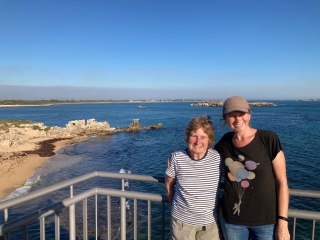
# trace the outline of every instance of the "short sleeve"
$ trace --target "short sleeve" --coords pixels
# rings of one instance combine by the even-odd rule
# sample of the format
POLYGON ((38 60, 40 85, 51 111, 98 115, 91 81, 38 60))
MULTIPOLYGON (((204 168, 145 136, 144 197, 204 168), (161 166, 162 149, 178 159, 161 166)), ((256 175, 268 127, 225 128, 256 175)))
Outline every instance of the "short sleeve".
POLYGON ((278 153, 282 150, 282 146, 279 138, 277 134, 271 131, 262 131, 261 133, 263 142, 264 142, 266 148, 270 157, 270 160, 273 161, 276 157, 278 153))
POLYGON ((170 155, 169 160, 170 164, 167 168, 166 171, 166 175, 172 178, 176 178, 176 162, 175 155, 174 153, 170 155))

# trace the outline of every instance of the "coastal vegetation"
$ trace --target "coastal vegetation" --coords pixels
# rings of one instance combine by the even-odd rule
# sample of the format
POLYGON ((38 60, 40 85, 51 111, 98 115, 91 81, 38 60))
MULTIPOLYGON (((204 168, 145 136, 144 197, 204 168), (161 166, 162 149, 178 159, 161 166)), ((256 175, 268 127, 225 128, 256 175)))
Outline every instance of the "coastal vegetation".
POLYGON ((30 127, 34 130, 38 130, 40 131, 42 130, 46 132, 50 130, 51 128, 50 126, 46 126, 42 127, 43 124, 28 120, 19 120, 13 119, 15 120, 0 120, 0 130, 7 132, 11 127, 21 128, 26 127, 30 127))
POLYGON ((12 126, 17 127, 21 127, 21 125, 26 124, 30 124, 35 123, 35 122, 27 120, 0 120, 0 130, 6 130, 10 128, 12 126))
POLYGON ((0 120, 0 125, 4 124, 8 124, 15 125, 17 127, 18 127, 22 124, 28 124, 35 123, 35 122, 28 120, 19 120, 13 119, 15 120, 0 120))

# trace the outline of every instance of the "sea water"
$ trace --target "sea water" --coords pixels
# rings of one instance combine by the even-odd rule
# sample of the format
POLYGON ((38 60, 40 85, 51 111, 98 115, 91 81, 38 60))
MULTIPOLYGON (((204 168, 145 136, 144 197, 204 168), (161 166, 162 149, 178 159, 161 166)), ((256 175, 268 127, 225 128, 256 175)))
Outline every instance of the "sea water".
MULTIPOLYGON (((222 135, 230 129, 221 122, 221 107, 190 107, 190 102, 173 102, 171 103, 144 103, 146 109, 138 109, 139 103, 76 104, 34 107, 0 108, 0 119, 23 119, 42 122, 47 126, 55 126, 64 127, 71 120, 89 119, 93 118, 100 122, 107 121, 113 127, 126 127, 135 119, 139 119, 140 125, 145 126, 163 123, 163 128, 155 130, 134 132, 120 132, 105 136, 93 136, 82 142, 71 144, 63 148, 34 174, 27 182, 24 187, 15 191, 8 198, 40 189, 90 172, 97 171, 122 172, 158 176, 164 176, 168 156, 171 152, 185 148, 184 135, 185 128, 192 117, 206 115, 210 115, 215 129, 215 140, 219 140, 222 135)), ((251 127, 271 130, 277 133, 281 141, 286 158, 289 187, 308 190, 320 190, 319 180, 320 164, 320 102, 272 101, 278 105, 274 107, 254 107, 251 119, 251 127)), ((63 190, 49 196, 27 203, 22 208, 11 210, 10 216, 18 216, 24 209, 32 211, 69 196, 69 190, 63 190)), ((95 186, 121 188, 120 180, 93 179, 75 187, 75 194, 95 186)), ((320 199, 295 198, 290 198, 290 208, 319 211, 320 207, 320 199)), ((165 194, 165 190, 163 184, 140 183, 126 181, 126 190, 153 192, 165 194)), ((161 239, 161 230, 159 224, 161 212, 161 205, 154 204, 152 208, 152 233, 153 239, 161 239)), ((145 203, 139 203, 139 239, 145 239, 147 231, 146 224, 146 208, 145 203)), ((103 207, 99 210, 99 226, 98 231, 100 239, 106 239, 105 198, 101 197, 99 201, 103 207)), ((297 239, 309 239, 311 226, 311 221, 298 220, 297 239)), ((128 199, 127 206, 128 240, 132 235, 132 202, 128 199)), ((114 240, 119 238, 119 219, 115 211, 112 218, 114 226, 112 234, 114 240)), ((68 221, 62 217, 62 228, 61 233, 62 239, 68 239, 68 221)), ((36 223, 30 226, 29 235, 30 239, 38 239, 37 230, 40 226, 36 223)), ((47 228, 47 238, 53 237, 53 220, 49 218, 47 228)), ((169 226, 170 209, 166 208, 166 214, 166 230, 169 226)), ((10 239, 19 239, 21 233, 15 232, 10 239)), ((316 226, 316 236, 320 238, 320 228, 316 226)), ((118 208, 119 201, 113 199, 112 204, 118 208)), ((81 216, 77 216, 77 221, 81 222, 81 216)), ((89 219, 89 226, 95 224, 89 219)), ((94 213, 88 213, 93 219, 94 213)), ((89 230, 89 235, 94 236, 89 230)))

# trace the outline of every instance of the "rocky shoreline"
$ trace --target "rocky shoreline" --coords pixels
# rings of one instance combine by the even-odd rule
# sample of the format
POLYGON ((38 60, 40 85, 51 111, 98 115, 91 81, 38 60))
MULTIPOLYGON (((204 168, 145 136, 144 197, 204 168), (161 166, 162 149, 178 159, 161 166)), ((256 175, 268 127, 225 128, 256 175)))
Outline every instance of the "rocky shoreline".
POLYGON ((65 128, 57 127, 50 127, 46 126, 42 123, 14 124, 0 124, 0 196, 0 200, 4 198, 17 188, 23 186, 27 179, 34 174, 34 172, 46 162, 47 158, 54 156, 57 150, 68 144, 85 140, 90 136, 95 135, 105 135, 112 134, 116 132, 124 131, 128 132, 133 131, 161 129, 162 125, 161 122, 155 125, 145 126, 141 126, 137 119, 133 119, 132 123, 125 128, 113 127, 107 122, 98 122, 93 119, 86 120, 76 120, 68 122, 65 128))

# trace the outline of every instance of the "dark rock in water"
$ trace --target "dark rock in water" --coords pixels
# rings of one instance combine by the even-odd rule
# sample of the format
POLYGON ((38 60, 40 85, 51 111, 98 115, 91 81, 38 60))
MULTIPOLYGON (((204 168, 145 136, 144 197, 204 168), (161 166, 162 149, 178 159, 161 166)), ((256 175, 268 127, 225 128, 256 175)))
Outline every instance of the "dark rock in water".
POLYGON ((133 119, 133 122, 125 128, 124 127, 124 131, 137 131, 141 130, 141 127, 138 121, 140 119, 133 119))
POLYGON ((130 125, 123 129, 123 130, 127 132, 132 131, 139 131, 143 129, 148 130, 157 129, 161 128, 163 124, 161 123, 156 124, 158 125, 142 126, 140 125, 138 121, 140 119, 133 119, 133 121, 130 125))
POLYGON ((156 124, 158 125, 151 125, 143 128, 146 130, 158 129, 162 127, 164 125, 161 123, 156 124))

